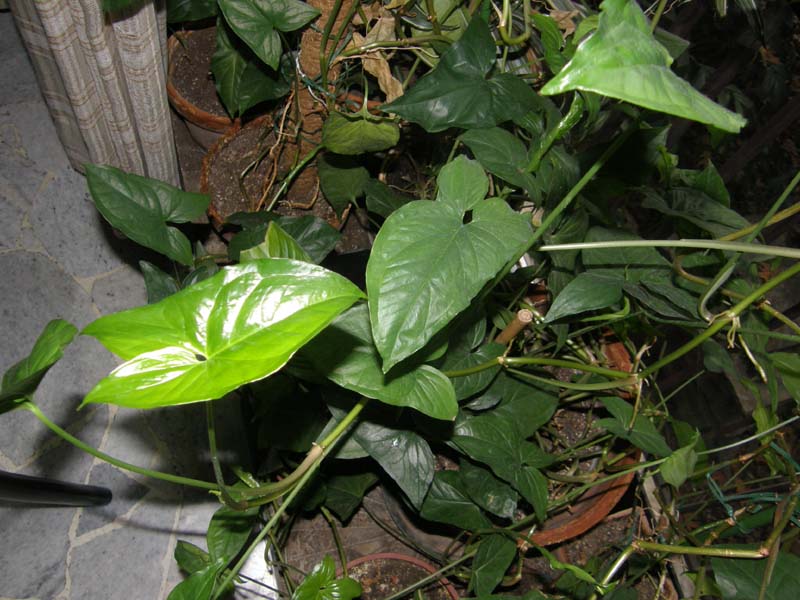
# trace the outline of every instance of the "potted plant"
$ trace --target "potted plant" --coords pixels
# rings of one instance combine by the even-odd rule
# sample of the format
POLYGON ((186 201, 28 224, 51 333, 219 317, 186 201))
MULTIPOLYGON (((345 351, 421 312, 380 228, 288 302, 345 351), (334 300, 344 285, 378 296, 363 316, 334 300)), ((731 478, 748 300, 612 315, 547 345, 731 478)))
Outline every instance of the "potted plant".
MULTIPOLYGON (((346 188, 347 204, 361 201, 379 226, 366 268, 364 290, 320 265, 339 235, 318 219, 261 212, 234 217, 241 230, 230 242, 227 257, 209 257, 169 223, 187 222, 206 210, 208 198, 100 165, 86 168, 91 194, 102 216, 133 241, 162 253, 180 266, 181 279, 143 265, 151 305, 100 318, 83 330, 125 360, 82 401, 145 408, 205 402, 214 482, 156 473, 101 455, 124 468, 209 490, 223 503, 209 526, 208 551, 182 544, 176 558, 190 576, 173 591, 173 598, 218 598, 229 590, 250 548, 290 524, 286 512, 323 507, 346 521, 380 471, 418 517, 447 525, 462 543, 434 576, 451 575, 476 597, 489 598, 500 587, 514 585, 526 556, 533 552, 586 585, 590 596, 630 587, 645 571, 622 571, 633 555, 652 557, 658 572, 666 574, 666 555, 696 555, 711 560, 721 586, 737 577, 735 559, 751 560, 766 591, 774 567, 784 572, 792 559, 777 551, 798 503, 793 458, 773 433, 798 417, 779 422, 777 408, 762 408, 755 440, 774 440, 756 450, 791 481, 788 492, 774 503, 774 523, 756 549, 718 546, 714 540, 735 525, 728 519, 683 525, 663 497, 670 528, 665 540, 641 535, 595 571, 559 560, 537 534, 549 517, 569 509, 584 493, 638 472, 678 488, 696 475, 716 469, 699 462, 728 448, 704 449, 697 433, 671 416, 657 379, 663 370, 702 345, 708 362, 729 370, 728 351, 717 339, 735 344, 775 391, 782 385, 797 400, 798 355, 767 352, 764 318, 792 322, 762 300, 799 271, 797 249, 753 243, 775 216, 799 179, 797 175, 757 224, 751 224, 717 199, 727 193, 713 166, 700 170, 679 169, 666 148, 662 113, 689 118, 729 132, 738 132, 745 120, 701 95, 669 69, 672 58, 635 2, 606 0, 597 18, 584 17, 564 39, 553 16, 533 14, 523 1, 524 28, 515 34, 508 2, 497 19, 474 3, 437 12, 436 3, 414 4, 424 23, 404 4, 391 13, 412 30, 431 26, 430 71, 382 109, 450 142, 448 152, 431 164, 423 198, 400 195, 367 168, 383 123, 366 116, 324 123, 325 152, 358 157, 358 165, 328 164, 329 190, 346 188), (215 444, 214 401, 233 393, 252 416, 258 471, 223 473, 215 444), (538 92, 512 72, 492 33, 505 50, 534 39, 551 73, 538 92), (619 198, 664 216, 664 239, 643 239, 619 219, 619 198), (557 424, 565 406, 584 416, 583 427, 567 436, 557 424), (468 21, 456 42, 445 38, 443 26, 454 13, 468 21), (765 255, 777 262, 768 279, 753 277, 749 266, 765 255), (652 361, 647 351, 657 334, 672 342, 652 361), (373 467, 349 474, 341 465, 365 458, 373 467), (451 462, 437 468, 437 454, 451 462)), ((55 322, 45 331, 29 357, 6 374, 0 394, 0 410, 28 409, 60 435, 99 456, 46 418, 31 400, 35 386, 77 332, 65 322, 55 322)), ((295 597, 356 597, 359 590, 324 560, 294 591, 295 597)))

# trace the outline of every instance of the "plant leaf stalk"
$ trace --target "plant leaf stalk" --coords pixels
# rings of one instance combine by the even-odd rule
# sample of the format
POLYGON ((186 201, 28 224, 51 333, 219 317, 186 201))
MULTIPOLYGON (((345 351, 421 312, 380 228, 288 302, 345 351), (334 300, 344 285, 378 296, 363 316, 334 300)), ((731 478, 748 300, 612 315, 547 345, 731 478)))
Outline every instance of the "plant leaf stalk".
POLYGON ((720 240, 687 239, 679 240, 625 240, 560 244, 542 246, 537 250, 545 252, 576 250, 618 248, 653 247, 666 247, 685 248, 708 249, 783 257, 792 259, 800 260, 800 250, 786 247, 728 242, 720 240))
POLYGON ((556 141, 561 138, 575 126, 583 114, 584 108, 584 102, 582 97, 579 93, 575 93, 572 103, 567 113, 559 122, 546 136, 531 158, 527 167, 527 171, 531 173, 537 170, 543 157, 556 141))

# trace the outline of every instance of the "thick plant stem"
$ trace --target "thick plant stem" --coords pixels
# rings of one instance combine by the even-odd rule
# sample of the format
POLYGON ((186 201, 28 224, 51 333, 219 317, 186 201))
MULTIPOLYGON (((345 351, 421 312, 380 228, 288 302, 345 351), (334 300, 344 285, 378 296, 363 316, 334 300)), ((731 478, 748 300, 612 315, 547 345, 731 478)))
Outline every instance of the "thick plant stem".
POLYGON ((538 168, 542 158, 555 142, 564 136, 575 126, 582 116, 584 107, 584 102, 579 93, 575 93, 572 103, 568 112, 559 122, 547 135, 531 158, 527 168, 527 172, 535 172, 538 168))
POLYGON ((235 510, 243 510, 248 507, 246 502, 238 501, 232 498, 225 484, 224 478, 219 460, 216 439, 216 431, 213 404, 213 401, 206 401, 206 408, 207 431, 209 440, 209 447, 213 471, 220 491, 220 496, 223 502, 229 507, 235 510))
POLYGON ((140 474, 149 477, 183 485, 214 491, 219 490, 218 486, 212 483, 143 468, 117 459, 100 451, 76 438, 50 420, 34 403, 27 401, 22 403, 19 407, 27 410, 34 414, 41 422, 57 435, 66 441, 85 452, 119 468, 140 474))
POLYGON ((561 244, 541 246, 538 250, 544 252, 593 249, 646 247, 646 248, 663 247, 707 249, 776 256, 800 260, 800 250, 785 247, 729 242, 718 240, 687 239, 679 240, 625 240, 561 244))

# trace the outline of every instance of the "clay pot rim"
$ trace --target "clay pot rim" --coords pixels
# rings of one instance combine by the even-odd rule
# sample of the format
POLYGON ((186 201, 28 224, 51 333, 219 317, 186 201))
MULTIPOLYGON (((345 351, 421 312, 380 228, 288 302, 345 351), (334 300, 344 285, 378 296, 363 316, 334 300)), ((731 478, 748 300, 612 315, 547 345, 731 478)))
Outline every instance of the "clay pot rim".
POLYGON ((174 53, 178 47, 180 37, 188 37, 194 33, 191 29, 183 32, 177 32, 168 38, 168 65, 166 83, 168 98, 174 109, 185 119, 203 128, 216 132, 223 133, 238 123, 239 119, 233 120, 226 116, 216 115, 201 109, 182 96, 171 80, 176 64, 172 59, 174 53))
MULTIPOLYGON (((395 560, 410 563, 432 574, 436 573, 437 569, 429 563, 417 557, 405 554, 393 552, 382 552, 366 555, 352 560, 347 563, 348 570, 352 568, 368 562, 379 560, 395 560)), ((453 585, 446 578, 442 577, 438 581, 445 589, 448 595, 454 600, 459 600, 459 596, 453 585)), ((337 573, 340 577, 342 573, 340 568, 337 573)))

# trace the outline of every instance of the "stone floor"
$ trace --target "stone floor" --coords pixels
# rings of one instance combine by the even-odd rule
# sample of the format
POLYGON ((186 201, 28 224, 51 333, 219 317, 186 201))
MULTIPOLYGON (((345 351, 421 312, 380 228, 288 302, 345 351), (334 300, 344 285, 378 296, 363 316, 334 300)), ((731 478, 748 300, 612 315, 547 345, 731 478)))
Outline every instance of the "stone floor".
MULTIPOLYGON (((130 242, 118 240, 99 217, 88 195, 84 178, 71 169, 59 142, 24 49, 8 12, 0 13, 0 327, 0 374, 27 353, 47 322, 61 317, 81 328, 99 316, 145 303, 145 291, 130 242)), ((18 411, 0 416, 0 470, 105 486, 113 492, 113 502, 102 508, 36 508, 0 503, 0 599, 68 599, 95 600, 165 598, 181 577, 171 556, 178 538, 202 544, 205 527, 217 503, 206 495, 122 471, 77 450, 50 433, 31 413, 18 411)), ((46 414, 77 437, 119 459, 150 468, 208 478, 202 415, 194 407, 142 412, 99 406, 75 412, 83 395, 115 366, 115 359, 91 338, 78 337, 45 379, 35 399, 46 414)))

